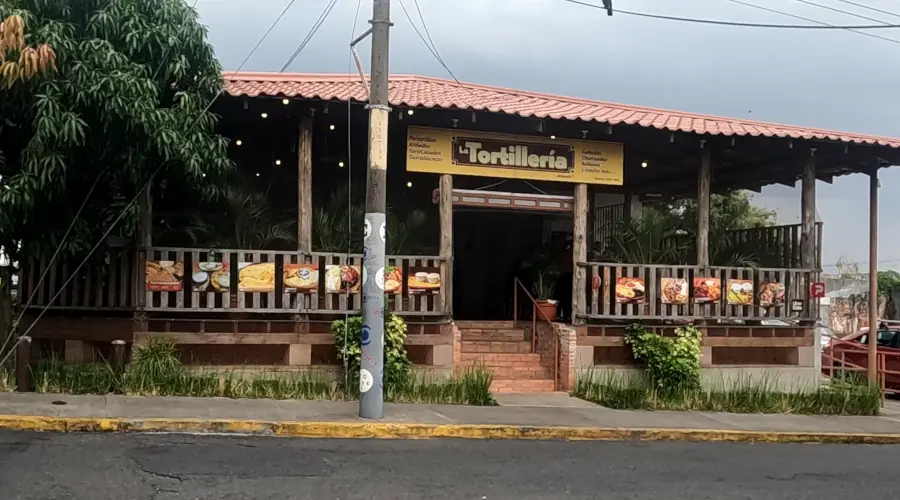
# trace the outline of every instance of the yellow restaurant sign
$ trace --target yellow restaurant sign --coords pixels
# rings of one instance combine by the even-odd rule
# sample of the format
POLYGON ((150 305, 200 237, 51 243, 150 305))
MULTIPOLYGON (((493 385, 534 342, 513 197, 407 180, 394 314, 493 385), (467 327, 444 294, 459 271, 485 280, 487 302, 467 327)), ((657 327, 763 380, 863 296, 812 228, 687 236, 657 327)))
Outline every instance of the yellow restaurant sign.
POLYGON ((409 127, 407 141, 407 171, 565 182, 616 185, 623 185, 623 145, 619 143, 587 141, 516 135, 509 135, 448 129, 409 127))

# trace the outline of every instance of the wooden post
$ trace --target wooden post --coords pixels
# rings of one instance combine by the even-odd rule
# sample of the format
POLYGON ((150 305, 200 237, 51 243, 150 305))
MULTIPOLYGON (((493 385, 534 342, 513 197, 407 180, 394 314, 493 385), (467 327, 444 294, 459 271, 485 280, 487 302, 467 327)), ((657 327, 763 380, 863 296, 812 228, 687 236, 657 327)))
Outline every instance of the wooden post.
POLYGON ((804 167, 801 188, 801 215, 802 219, 801 246, 801 255, 802 267, 805 269, 816 269, 816 250, 815 246, 817 241, 816 234, 816 169, 814 160, 811 156, 804 167))
POLYGON ((30 361, 32 340, 31 337, 25 336, 20 338, 16 348, 16 392, 29 392, 31 389, 31 370, 30 361))
POLYGON ((577 264, 587 262, 586 228, 590 205, 588 199, 587 184, 579 184, 575 186, 574 199, 574 220, 572 249, 573 267, 572 310, 572 323, 577 325, 580 320, 578 315, 583 314, 585 310, 586 276, 585 268, 577 264))
POLYGON ((868 378, 873 384, 878 381, 877 339, 878 321, 878 293, 877 276, 878 266, 877 261, 878 197, 878 164, 876 163, 870 174, 870 203, 869 226, 869 285, 868 318, 869 331, 868 340, 868 378))
POLYGON ((642 212, 642 204, 638 193, 630 192, 626 192, 624 199, 624 220, 626 223, 630 223, 640 217, 642 212))
POLYGON ((126 364, 126 343, 122 340, 115 340, 112 342, 111 359, 111 365, 116 374, 120 374, 124 372, 126 364))
POLYGON ((711 178, 711 155, 709 147, 704 144, 701 151, 701 162, 698 179, 698 198, 697 202, 698 216, 698 223, 696 243, 697 247, 697 265, 704 269, 710 265, 709 258, 709 228, 710 206, 711 178))
POLYGON ((453 313, 453 239, 453 213, 452 200, 453 180, 451 175, 445 174, 440 176, 439 187, 440 246, 439 254, 443 261, 441 273, 441 277, 443 288, 445 313, 451 317, 453 313))
MULTIPOLYGON (((312 164, 312 117, 308 116, 301 119, 298 137, 298 224, 297 247, 300 252, 312 252, 312 164)), ((352 168, 349 164, 346 168, 352 168)))
POLYGON ((140 195, 139 200, 139 229, 137 247, 137 253, 134 263, 135 267, 132 277, 132 288, 136 306, 135 321, 135 331, 147 331, 147 325, 145 308, 147 296, 146 289, 146 265, 149 249, 152 245, 152 179, 140 195))

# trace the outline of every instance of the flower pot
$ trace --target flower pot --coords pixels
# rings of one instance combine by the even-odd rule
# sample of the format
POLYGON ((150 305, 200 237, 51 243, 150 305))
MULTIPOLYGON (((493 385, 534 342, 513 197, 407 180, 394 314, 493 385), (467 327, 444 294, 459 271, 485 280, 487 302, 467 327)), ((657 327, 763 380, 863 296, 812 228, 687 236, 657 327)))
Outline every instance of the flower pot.
POLYGON ((557 318, 558 302, 554 300, 536 300, 537 306, 539 311, 537 320, 541 320, 545 319, 550 321, 554 321, 557 318))

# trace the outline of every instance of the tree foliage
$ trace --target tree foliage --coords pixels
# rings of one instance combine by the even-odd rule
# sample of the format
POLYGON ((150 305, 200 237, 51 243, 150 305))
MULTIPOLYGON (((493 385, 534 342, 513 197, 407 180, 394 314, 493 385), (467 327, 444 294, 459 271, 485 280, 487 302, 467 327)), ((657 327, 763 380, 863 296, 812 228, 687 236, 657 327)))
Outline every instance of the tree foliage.
POLYGON ((56 69, 55 62, 55 53, 49 45, 43 44, 37 47, 31 47, 25 44, 25 32, 24 19, 17 15, 11 15, 4 19, 0 18, 0 84, 8 90, 19 81, 24 82, 40 75, 46 74, 56 69))
MULTIPOLYGON (((680 200, 670 203, 644 206, 642 217, 633 221, 623 221, 613 233, 611 244, 600 257, 601 260, 651 264, 684 264, 694 262, 696 253, 697 209, 695 200, 680 200)), ((766 250, 753 243, 737 241, 732 237, 735 230, 769 226, 775 224, 775 212, 757 207, 752 204, 752 196, 743 190, 724 195, 713 195, 710 202, 709 247, 710 262, 714 265, 729 266, 753 266, 767 262, 771 256, 761 254, 766 250)))
POLYGON ((0 245, 21 251, 31 256, 54 251, 88 192, 96 185, 86 207, 62 249, 69 255, 89 249, 124 210, 125 215, 112 234, 131 239, 137 228, 138 210, 131 202, 144 185, 152 180, 153 190, 162 191, 173 182, 196 187, 198 197, 213 197, 232 166, 227 157, 227 141, 213 133, 217 118, 206 109, 222 88, 221 71, 196 12, 182 0, 0 0, 0 18, 19 15, 27 28, 22 41, 27 47, 53 46, 57 71, 0 90, 0 148, 7 160, 0 165, 0 245))

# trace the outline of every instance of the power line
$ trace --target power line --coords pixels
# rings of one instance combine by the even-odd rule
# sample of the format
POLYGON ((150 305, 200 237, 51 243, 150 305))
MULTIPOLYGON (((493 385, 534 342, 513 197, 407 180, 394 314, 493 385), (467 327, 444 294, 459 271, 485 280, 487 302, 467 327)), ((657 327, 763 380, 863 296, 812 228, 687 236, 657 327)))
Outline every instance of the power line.
MULTIPOLYGON (((70 274, 69 279, 62 284, 57 292, 42 309, 38 316, 31 323, 23 334, 18 337, 4 358, 0 362, 0 366, 4 365, 16 350, 15 348, 22 339, 26 337, 43 316, 49 309, 51 304, 56 300, 68 284, 77 276, 78 272, 88 261, 93 254, 106 239, 109 234, 135 203, 144 191, 149 188, 155 176, 166 166, 166 162, 162 162, 151 174, 143 185, 139 188, 134 196, 123 208, 119 214, 108 227, 97 243, 84 258, 80 264, 70 274)), ((232 76, 236 76, 296 1, 290 0, 281 14, 277 17, 233 73, 232 76)), ((213 96, 196 118, 189 128, 196 126, 224 91, 213 96)))
MULTIPOLYGON (((399 4, 409 22, 416 33, 425 46, 438 62, 458 85, 462 85, 452 71, 444 61, 437 50, 437 48, 433 45, 433 41, 429 43, 431 39, 430 35, 426 38, 416 25, 408 11, 403 1, 404 0, 399 0, 399 4)), ((427 33, 427 26, 426 26, 423 17, 422 21, 427 33)), ((419 10, 419 14, 421 17, 421 10, 419 10)))
POLYGON ((882 20, 866 16, 849 11, 825 5, 815 2, 808 0, 795 0, 795 1, 815 7, 862 19, 877 22, 881 24, 890 24, 882 20))
POLYGON ((422 24, 425 34, 430 44, 438 58, 443 64, 443 59, 440 54, 430 34, 428 27, 421 10, 420 5, 418 0, 414 0, 414 4, 420 20, 422 24))
MULTIPOLYGON (((614 13, 654 19, 703 24, 743 27, 783 29, 824 30, 852 30, 873 29, 900 28, 900 24, 876 25, 833 25, 806 18, 785 13, 776 10, 734 0, 726 0, 761 9, 820 24, 818 26, 757 23, 751 23, 732 21, 692 18, 662 15, 614 9, 614 13)), ((569 3, 607 11, 605 6, 595 4, 579 0, 561 0, 569 3)))
POLYGON ((863 4, 859 3, 849 0, 838 0, 838 1, 851 5, 870 10, 876 12, 889 15, 900 18, 900 14, 893 12, 873 7, 863 4))
POLYGON ((761 10, 818 24, 820 26, 806 26, 810 28, 829 29, 843 29, 855 33, 870 37, 887 41, 894 43, 900 43, 900 41, 893 39, 858 30, 860 29, 873 29, 877 27, 883 28, 894 27, 898 25, 889 24, 875 25, 868 28, 861 28, 857 26, 842 26, 834 25, 817 20, 758 5, 740 0, 724 0, 734 3, 761 10))
POLYGON ((294 61, 305 48, 315 35, 332 11, 338 0, 329 0, 325 7, 298 47, 283 66, 279 72, 284 72, 294 61))

